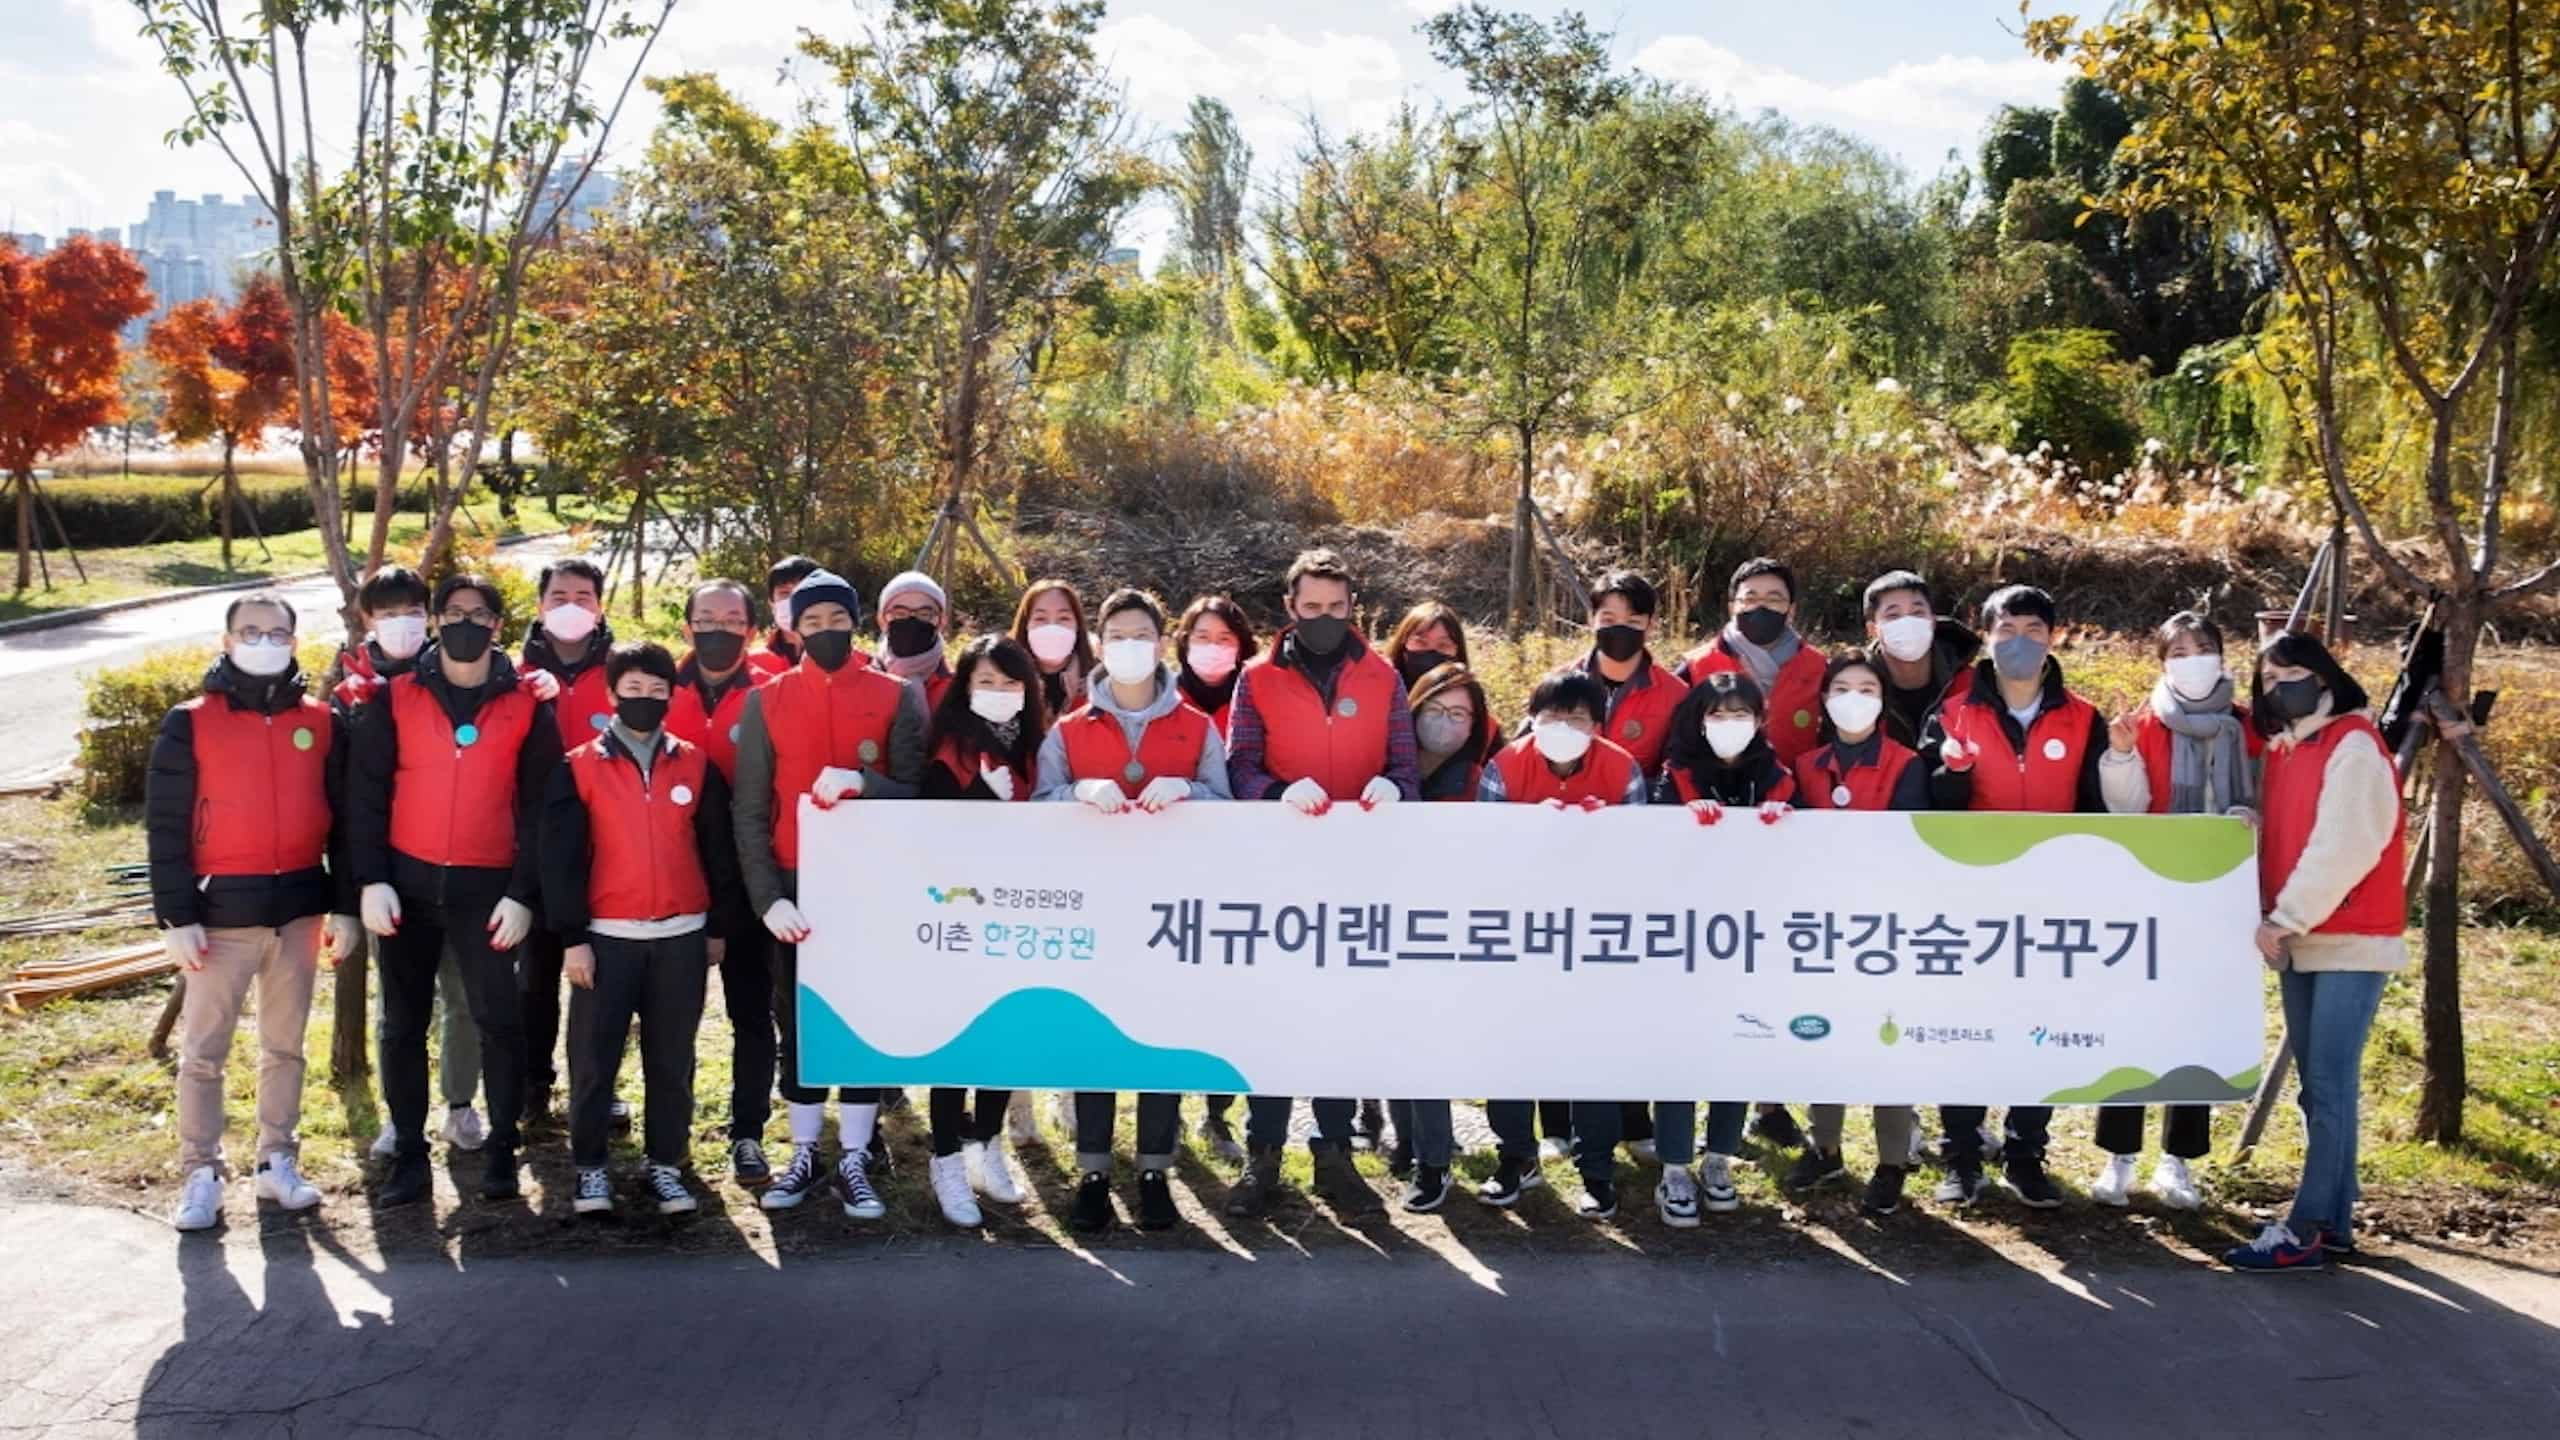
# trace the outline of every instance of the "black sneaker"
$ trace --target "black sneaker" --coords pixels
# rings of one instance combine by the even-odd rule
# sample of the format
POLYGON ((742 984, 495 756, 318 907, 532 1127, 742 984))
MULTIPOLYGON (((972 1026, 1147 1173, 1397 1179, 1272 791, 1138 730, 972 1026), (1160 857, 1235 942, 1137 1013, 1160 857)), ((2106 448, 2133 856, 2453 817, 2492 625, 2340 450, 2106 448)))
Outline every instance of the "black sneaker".
POLYGON ((516 1151, 508 1148, 492 1145, 485 1150, 485 1169, 479 1193, 484 1200, 501 1201, 519 1198, 520 1192, 516 1151))
POLYGON ((432 1191, 432 1175, 427 1156, 422 1148, 414 1151, 404 1151, 396 1155, 384 1183, 375 1194, 378 1207, 389 1208, 414 1204, 427 1200, 432 1191))
POLYGON ((1389 1152, 1388 1166, 1390 1177, 1397 1179, 1408 1179, 1414 1175, 1417 1162, 1413 1148, 1401 1133, 1389 1152))
POLYGON ((1349 1149, 1320 1143, 1313 1148, 1315 1184, 1319 1192, 1330 1206, 1343 1215, 1364 1215, 1384 1212, 1384 1201, 1375 1188, 1358 1172, 1349 1149))
POLYGON ((1578 1215, 1585 1219, 1596 1221, 1607 1220, 1616 1216, 1618 1202, 1613 1180, 1594 1181, 1586 1180, 1584 1192, 1577 1200, 1575 1208, 1578 1215))
POLYGON ((1111 1228, 1114 1218, 1106 1176, 1098 1172, 1086 1171, 1080 1180, 1073 1204, 1070 1223, 1075 1231, 1086 1234, 1099 1234, 1111 1228))
POLYGON ((1225 1213, 1232 1218, 1257 1218, 1267 1214, 1280 1182, 1280 1155, 1276 1149, 1260 1149, 1251 1154, 1247 1167, 1227 1196, 1225 1213))
POLYGON ((1979 1163, 1968 1163, 1959 1157, 1935 1190, 1934 1197, 1939 1203, 1960 1206, 1970 1206, 1978 1200, 1985 1183, 1984 1173, 1979 1163))
POLYGON ((1867 1214, 1880 1217, 1895 1214, 1899 1207, 1909 1172, 1906 1167, 1894 1165, 1879 1165, 1872 1174, 1861 1201, 1861 1209, 1867 1214))
POLYGON ((2060 1207, 2063 1201, 2063 1194, 2046 1173, 2042 1157, 2038 1155, 2019 1154, 2010 1156, 2004 1164, 2004 1179, 2021 1203, 2032 1209, 2048 1210, 2060 1207))
POLYGON ((760 1186, 769 1183, 772 1177, 770 1165, 760 1141, 753 1138, 741 1138, 732 1142, 730 1155, 733 1178, 743 1185, 760 1186))
POLYGON ((795 1146, 790 1161, 783 1171, 764 1191, 759 1201, 762 1209, 775 1211, 795 1209, 823 1186, 827 1174, 821 1167, 817 1144, 812 1143, 795 1146))
POLYGON ((602 1166, 578 1167, 572 1213, 580 1215, 612 1212, 613 1207, 612 1190, 606 1168, 602 1166))
POLYGON ((1835 1150, 1826 1153, 1816 1146, 1809 1145, 1801 1151, 1782 1183, 1783 1188, 1792 1191, 1802 1191, 1817 1188, 1844 1177, 1846 1173, 1842 1152, 1835 1150))
POLYGON ((1781 1105, 1757 1111, 1749 1127, 1749 1134, 1776 1148, 1791 1149, 1803 1145, 1806 1137, 1789 1110, 1781 1105))
POLYGON ((1476 1193, 1479 1201, 1498 1208, 1508 1208, 1515 1204, 1525 1191, 1542 1187, 1546 1182, 1536 1157, 1532 1156, 1505 1156, 1501 1158, 1496 1173, 1478 1186, 1476 1193))
POLYGON ((1402 1197, 1402 1207, 1407 1213, 1424 1214, 1436 1212, 1441 1208, 1452 1188, 1452 1178, 1447 1166, 1418 1165, 1402 1197))
POLYGON ((1139 1184, 1139 1222, 1142 1229, 1156 1231, 1171 1229, 1179 1223, 1179 1213, 1170 1190, 1169 1180, 1162 1170, 1146 1170, 1141 1173, 1139 1184))

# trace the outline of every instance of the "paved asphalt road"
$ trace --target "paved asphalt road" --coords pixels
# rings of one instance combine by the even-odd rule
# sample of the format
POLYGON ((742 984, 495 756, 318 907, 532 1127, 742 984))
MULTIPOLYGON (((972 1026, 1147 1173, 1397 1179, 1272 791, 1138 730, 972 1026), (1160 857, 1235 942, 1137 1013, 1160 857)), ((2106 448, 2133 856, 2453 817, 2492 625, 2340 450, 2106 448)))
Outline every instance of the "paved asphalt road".
POLYGON ((736 1255, 476 1256, 383 1259, 342 1249, 330 1228, 285 1218, 189 1238, 127 1211, 0 1199, 0 1432, 37 1436, 930 1436, 1524 1437, 1750 1435, 2185 1437, 2215 1435, 2551 1436, 2560 1397, 2560 1279, 2413 1249, 2339 1274, 2247 1278, 2176 1265, 2034 1271, 1988 1255, 1961 1270, 1892 1276, 1845 1261, 1749 1266, 1625 1256, 1449 1256, 1418 1248, 1226 1253, 1008 1248, 967 1241, 873 1244, 815 1261, 736 1255))
MULTIPOLYGON (((218 593, 190 597, 104 616, 82 623, 0 637, 0 780, 51 773, 74 755, 82 710, 82 679, 101 668, 127 663, 159 648, 209 642, 220 632, 222 615, 237 593, 218 593)), ((335 583, 325 578, 280 587, 300 613, 305 636, 334 642, 342 636, 335 583)), ((510 564, 532 569, 566 551, 566 538, 550 535, 499 551, 510 564)))

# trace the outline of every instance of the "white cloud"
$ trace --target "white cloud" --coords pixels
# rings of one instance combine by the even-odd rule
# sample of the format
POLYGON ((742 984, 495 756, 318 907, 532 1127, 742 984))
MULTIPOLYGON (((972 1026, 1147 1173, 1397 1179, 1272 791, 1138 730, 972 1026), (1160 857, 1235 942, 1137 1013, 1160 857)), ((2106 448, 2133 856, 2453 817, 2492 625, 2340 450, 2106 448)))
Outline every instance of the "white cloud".
POLYGON ((1970 148, 1988 116, 2002 104, 2049 103, 2065 77, 2062 67, 2026 56, 1999 58, 1947 55, 1923 62, 1897 62, 1882 72, 1841 83, 1822 83, 1780 66, 1756 62, 1698 35, 1660 37, 1636 54, 1634 66, 1650 75, 1701 89, 1749 114, 1771 108, 1794 119, 1826 123, 1858 133, 1892 151, 1921 174, 1933 170, 1947 148, 1970 148))

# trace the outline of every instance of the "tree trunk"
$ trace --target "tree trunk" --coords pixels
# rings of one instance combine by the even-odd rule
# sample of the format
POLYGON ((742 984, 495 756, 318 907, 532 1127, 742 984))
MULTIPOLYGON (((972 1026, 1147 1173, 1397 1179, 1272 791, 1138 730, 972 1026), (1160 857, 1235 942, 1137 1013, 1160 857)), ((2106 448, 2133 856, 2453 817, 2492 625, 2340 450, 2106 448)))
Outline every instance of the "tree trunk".
POLYGON ((1506 616, 1508 631, 1515 639, 1527 630, 1530 618, 1530 596, 1534 581, 1534 526, 1532 488, 1535 458, 1533 434, 1523 427, 1520 435, 1519 478, 1509 559, 1506 616))
POLYGON ((649 478, 645 474, 640 477, 634 492, 630 542, 632 573, 631 578, 631 615, 635 625, 644 618, 645 565, 647 554, 645 542, 650 490, 649 478))
POLYGON ((235 528, 235 509, 237 500, 233 442, 226 437, 224 444, 223 465, 221 480, 221 508, 220 527, 222 568, 227 575, 233 572, 233 547, 235 528))
MULTIPOLYGON (((2440 739, 2434 746, 2435 780, 2431 843, 2425 890, 2423 984, 2424 1080, 2414 1129, 2419 1139, 2442 1145, 2460 1140, 2463 1130, 2467 1076, 2460 982, 2461 880, 2463 803, 2468 775, 2456 745, 2440 739)), ((2481 597, 2468 587, 2447 596, 2442 613, 2445 653, 2439 686, 2456 711, 2469 714, 2472 666, 2482 619, 2481 597)))
POLYGON ((333 984, 333 1005, 332 1082, 343 1087, 360 1081, 368 1074, 367 1041, 369 1037, 367 977, 371 945, 380 943, 370 939, 366 949, 355 956, 339 956, 333 984))
POLYGON ((16 498, 16 589, 22 593, 30 587, 32 579, 31 561, 34 533, 32 474, 22 469, 12 477, 16 498))

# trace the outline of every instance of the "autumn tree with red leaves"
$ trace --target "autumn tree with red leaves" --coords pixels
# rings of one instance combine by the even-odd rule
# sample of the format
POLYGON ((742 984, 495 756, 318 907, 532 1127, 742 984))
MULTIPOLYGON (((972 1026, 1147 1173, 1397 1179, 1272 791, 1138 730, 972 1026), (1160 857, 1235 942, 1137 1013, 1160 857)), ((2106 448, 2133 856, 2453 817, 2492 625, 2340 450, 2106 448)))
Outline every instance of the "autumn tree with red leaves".
POLYGON ((150 327, 144 347, 159 371, 167 403, 165 424, 182 444, 210 440, 220 445, 220 524, 222 565, 229 571, 240 497, 235 460, 237 450, 260 448, 264 431, 282 417, 294 400, 296 371, 291 315, 278 282, 270 275, 260 274, 227 307, 207 298, 180 305, 150 327))
POLYGON ((11 241, 0 237, 0 468, 16 494, 16 589, 29 588, 35 539, 34 466, 40 458, 78 443, 90 430, 121 417, 122 326, 150 310, 146 274, 125 250, 84 237, 70 240, 41 258, 26 256, 11 241))

